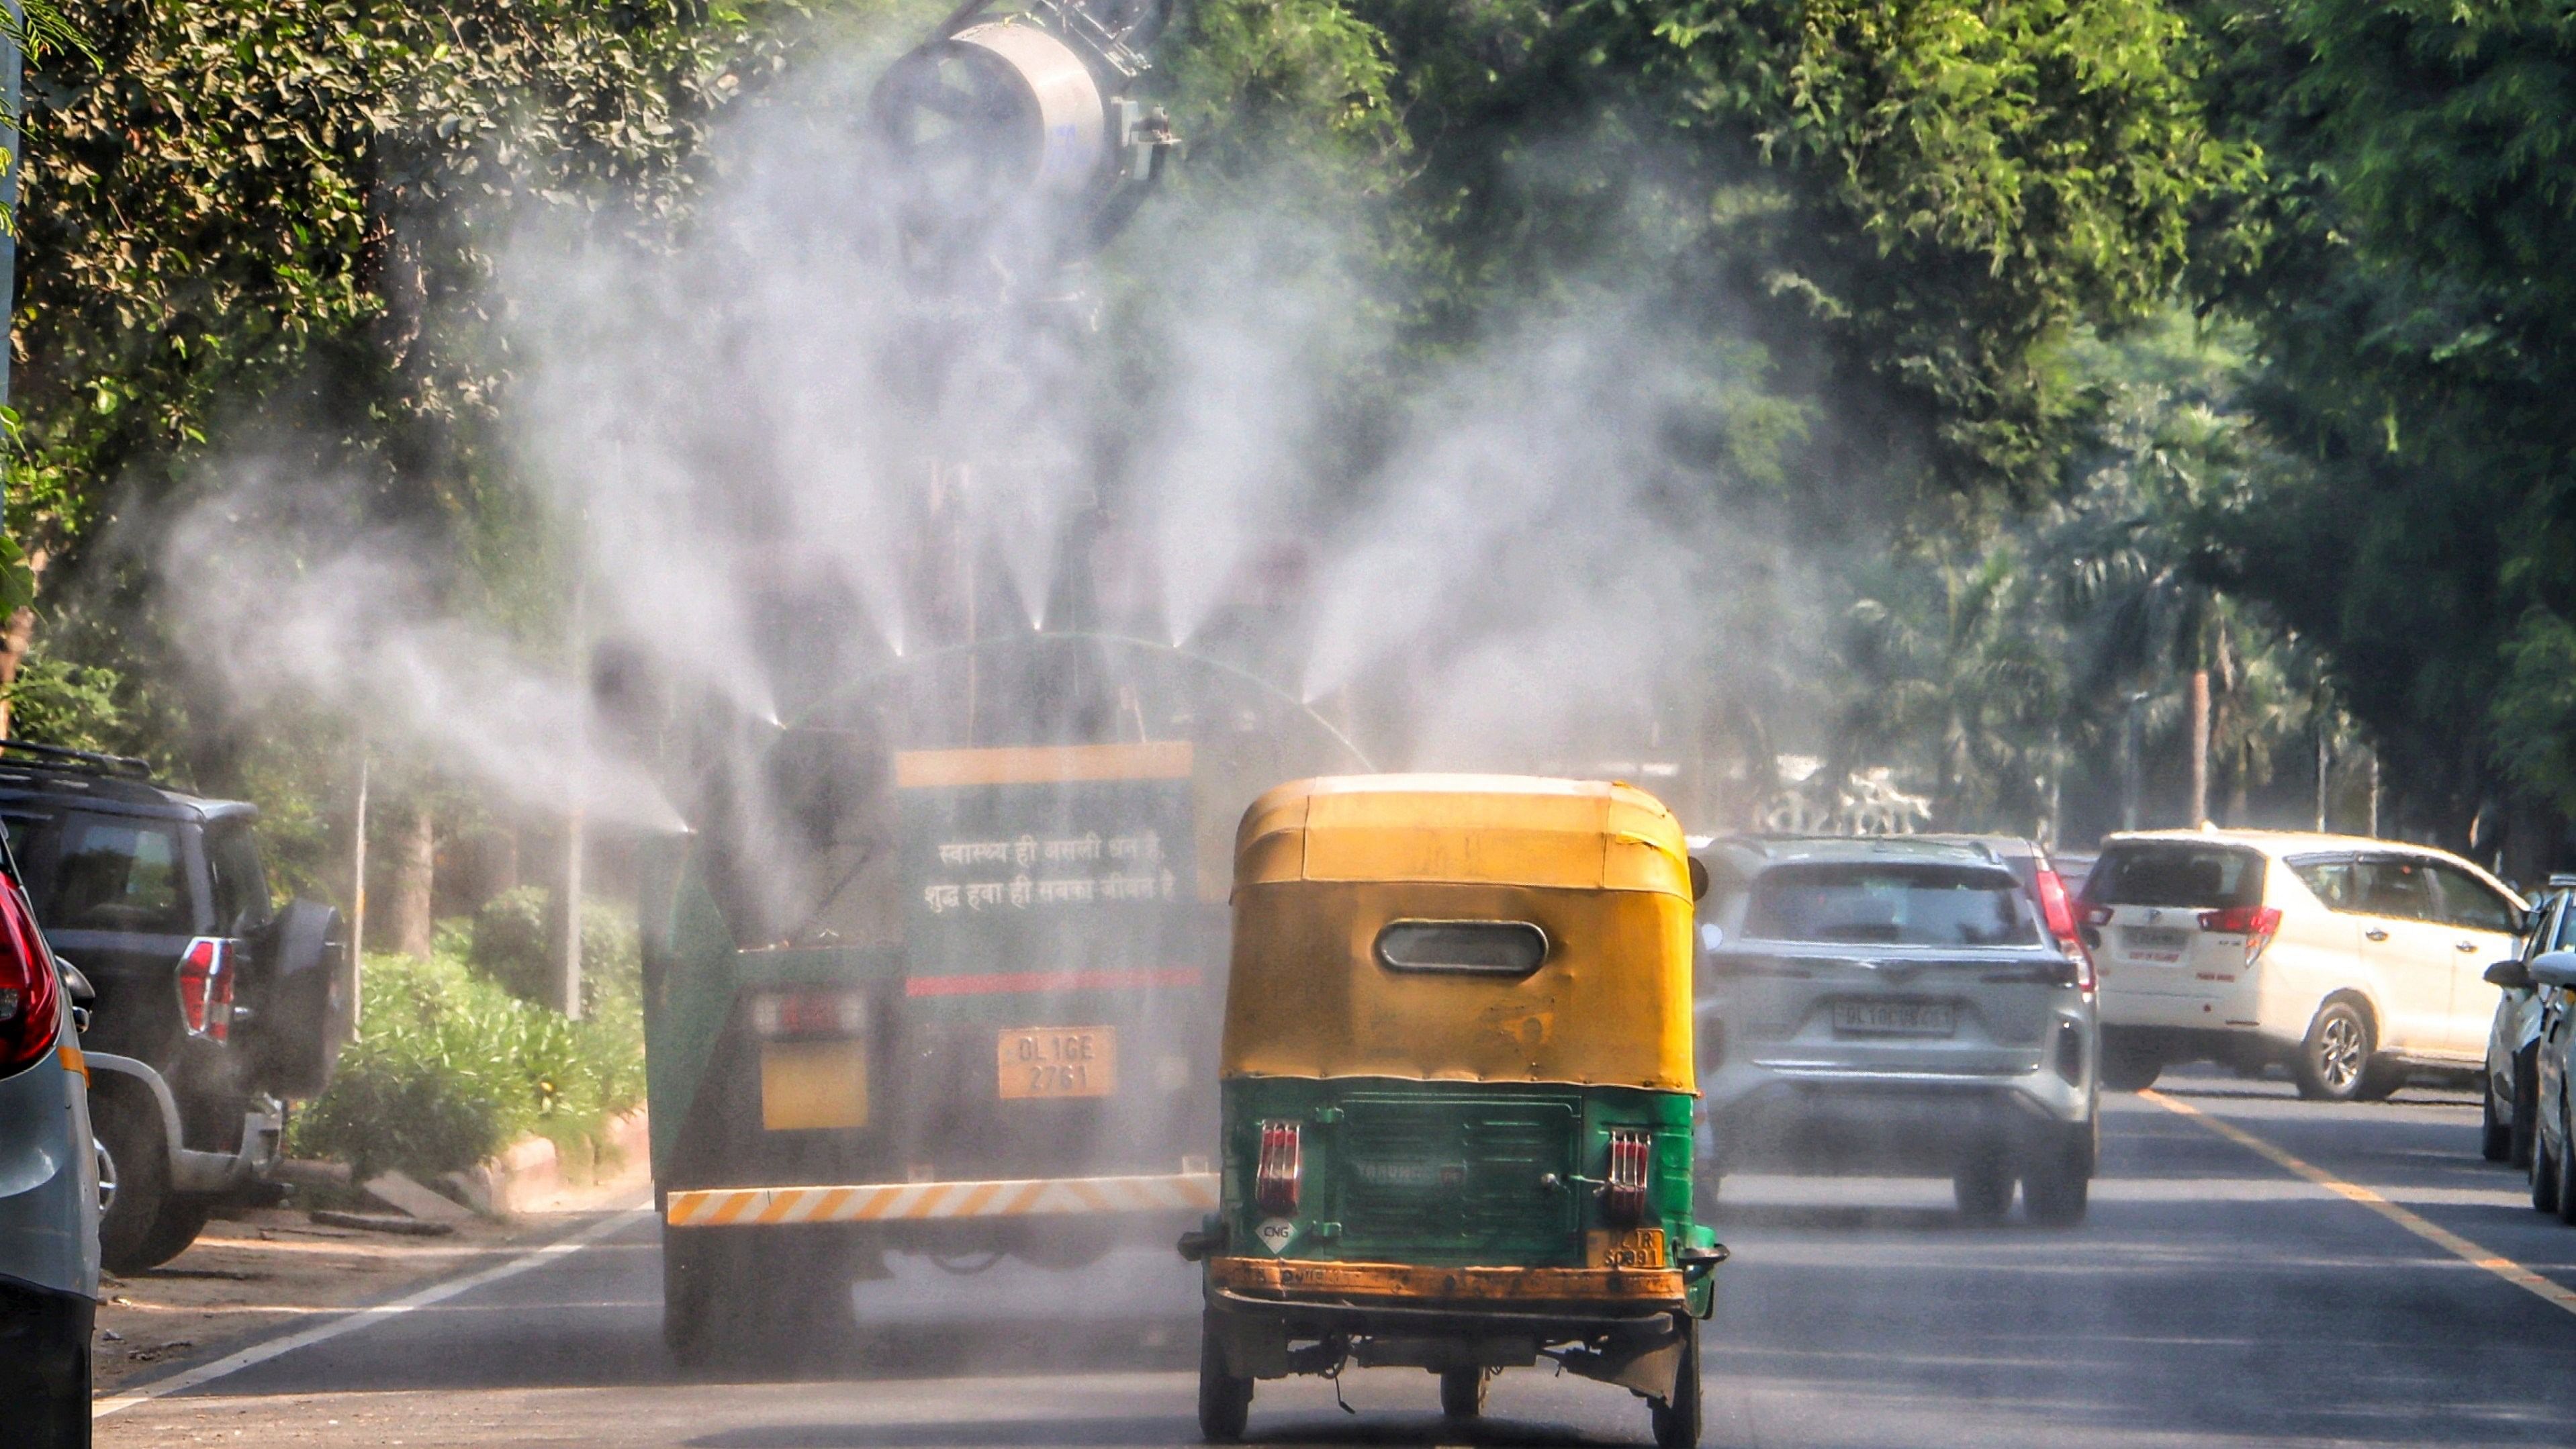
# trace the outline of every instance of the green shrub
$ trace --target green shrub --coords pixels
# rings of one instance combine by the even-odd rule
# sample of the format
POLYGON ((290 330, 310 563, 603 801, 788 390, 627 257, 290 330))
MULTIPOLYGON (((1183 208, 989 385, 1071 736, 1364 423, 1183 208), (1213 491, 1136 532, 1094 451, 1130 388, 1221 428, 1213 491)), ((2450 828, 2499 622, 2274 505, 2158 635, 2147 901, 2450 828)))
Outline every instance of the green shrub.
MULTIPOLYGON (((523 886, 496 896, 474 915, 471 927, 470 959, 475 968, 522 1000, 544 1002, 551 998, 554 964, 551 953, 552 892, 541 886, 523 886)), ((631 912, 597 899, 585 899, 582 915, 583 1001, 585 1014, 597 1013, 612 997, 635 995, 640 977, 640 947, 631 912)))
POLYGON ((467 965, 455 948, 457 933, 441 932, 440 950, 428 961, 392 956, 368 956, 362 989, 363 1021, 328 1091, 297 1116, 291 1148, 298 1155, 346 1159, 362 1177, 391 1167, 427 1177, 472 1165, 526 1131, 540 1132, 566 1145, 598 1137, 608 1120, 641 1101, 643 1085, 640 1009, 632 988, 605 981, 592 1016, 577 1022, 515 996, 467 965))

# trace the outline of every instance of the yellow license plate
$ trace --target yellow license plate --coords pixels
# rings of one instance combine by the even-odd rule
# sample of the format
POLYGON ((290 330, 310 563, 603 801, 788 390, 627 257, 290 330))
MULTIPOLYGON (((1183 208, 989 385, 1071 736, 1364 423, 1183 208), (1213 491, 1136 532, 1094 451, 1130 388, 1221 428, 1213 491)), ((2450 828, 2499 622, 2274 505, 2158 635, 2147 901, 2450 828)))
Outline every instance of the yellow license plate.
POLYGON ((761 1047, 761 1104, 764 1129, 774 1131, 858 1128, 867 1125, 869 1113, 866 1054, 861 1041, 769 1042, 761 1047))
POLYGON ((1116 1032, 1110 1027, 1044 1027, 1001 1030, 998 1037, 998 1096, 1007 1099, 1099 1097, 1114 1093, 1116 1080, 1116 1032))
POLYGON ((1666 1266, 1664 1231, 1659 1228, 1638 1228, 1622 1230, 1592 1230, 1587 1233, 1587 1262, 1594 1267, 1643 1268, 1662 1268, 1666 1266))

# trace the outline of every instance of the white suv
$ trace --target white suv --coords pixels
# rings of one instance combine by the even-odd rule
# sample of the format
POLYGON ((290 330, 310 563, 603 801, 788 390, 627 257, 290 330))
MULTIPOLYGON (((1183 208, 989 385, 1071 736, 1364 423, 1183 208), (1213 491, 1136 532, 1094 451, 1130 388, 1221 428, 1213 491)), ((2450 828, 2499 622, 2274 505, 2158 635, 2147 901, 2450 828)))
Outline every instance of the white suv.
POLYGON ((2286 1060, 2304 1096, 2343 1100, 2382 1099, 2401 1085, 2412 1065, 2472 1068, 2481 1062, 2497 994, 2482 973, 2515 950, 2525 905, 2507 886, 2463 859, 2426 847, 2353 836, 2205 829, 2111 835, 2080 897, 2082 932, 2099 968, 2104 1085, 2129 1090, 2144 1088, 2170 1063, 2209 1057, 2247 1069, 2286 1060))

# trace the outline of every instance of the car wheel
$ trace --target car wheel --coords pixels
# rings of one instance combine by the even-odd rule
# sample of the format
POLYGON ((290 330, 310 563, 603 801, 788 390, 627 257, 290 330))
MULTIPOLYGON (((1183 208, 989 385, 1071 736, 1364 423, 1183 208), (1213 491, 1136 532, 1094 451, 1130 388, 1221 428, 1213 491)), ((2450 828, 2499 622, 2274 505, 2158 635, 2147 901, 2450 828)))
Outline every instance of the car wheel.
POLYGON ((2365 1014, 2350 1000, 2330 1000, 2318 1010, 2293 1065, 2300 1096, 2314 1100, 2359 1101, 2370 1079, 2375 1035, 2365 1014))
POLYGON ((2531 1175, 2531 1201, 2534 1208, 2541 1211, 2554 1210, 2558 1193, 2558 1168, 2556 1157, 2544 1131, 2536 1137, 2531 1175))
MULTIPOLYGON (((2557 1164, 2554 1209, 2562 1224, 2576 1225, 2576 1174, 2568 1173, 2563 1155, 2557 1164)), ((2562 1114, 2562 1144, 2569 1140, 2565 1120, 2562 1114)))
POLYGON ((2527 1170, 2531 1165, 2533 1146, 2538 1131, 2536 1053, 2528 1051, 2517 1057, 2514 1073, 2515 1087, 2511 1119, 2512 1146, 2510 1159, 2513 1165, 2527 1170))
POLYGON ((1440 1374, 1440 1399, 1443 1415, 1455 1419, 1469 1419, 1479 1417, 1483 1411, 1490 1375, 1480 1367, 1444 1369, 1440 1374))
POLYGON ((165 1199, 162 1209, 145 1234, 138 1256, 148 1266, 158 1267, 177 1257, 193 1244, 213 1214, 215 1203, 206 1198, 171 1196, 165 1199))
MULTIPOLYGON (((1197 1405, 1199 1428, 1203 1441, 1228 1443, 1240 1441, 1248 1425, 1248 1411, 1254 1395, 1254 1380, 1231 1375, 1214 1327, 1213 1314, 1203 1317, 1197 1405)), ((1447 1376, 1443 1380, 1444 1408, 1447 1397, 1447 1376)))
POLYGON ((1702 1396, 1699 1321, 1685 1314, 1679 1316, 1682 1339, 1682 1355, 1670 1396, 1649 1399, 1650 1417, 1656 1449, 1696 1449, 1702 1434, 1702 1396))
POLYGON ((2032 1222, 2045 1226, 2060 1227, 2081 1224, 2089 1208, 2089 1184, 2094 1168, 2090 1128, 2068 1132, 2060 1144, 2046 1150, 2024 1166, 2021 1177, 2025 1209, 2032 1222))
POLYGON ((2483 1073, 2484 1089, 2482 1093, 2481 1155, 2488 1162, 2505 1162, 2511 1157, 2513 1132, 2510 1112, 2500 1112, 2496 1101, 2493 1073, 2483 1073))
POLYGON ((2121 1091, 2144 1091, 2155 1083, 2165 1066, 2161 1051, 2154 1039, 2122 1030, 2106 1028, 2101 1031, 2100 1082, 2105 1089, 2121 1091))
POLYGON ((2000 1153, 1977 1153, 1961 1162, 1953 1172, 1954 1198, 1962 1218, 1972 1223, 1989 1224, 2000 1221, 2009 1210, 2015 1185, 2014 1174, 2000 1153))
POLYGON ((167 1262, 177 1251, 161 1251, 167 1244, 154 1231, 171 1202, 167 1141, 154 1102, 138 1092, 118 1091, 93 1099, 93 1125, 97 1150, 114 1184, 112 1196, 103 1189, 99 1231, 100 1261, 106 1272, 123 1275, 140 1272, 167 1262))

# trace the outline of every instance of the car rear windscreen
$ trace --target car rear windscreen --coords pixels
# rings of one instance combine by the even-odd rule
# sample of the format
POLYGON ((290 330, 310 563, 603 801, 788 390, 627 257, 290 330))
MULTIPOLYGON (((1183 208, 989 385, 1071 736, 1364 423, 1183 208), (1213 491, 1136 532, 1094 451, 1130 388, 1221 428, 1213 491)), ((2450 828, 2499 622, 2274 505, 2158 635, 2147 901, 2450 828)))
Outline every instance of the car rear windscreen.
POLYGON ((25 884, 40 924, 47 931, 85 931, 189 935, 191 924, 180 841, 176 828, 166 823, 77 812, 60 819, 11 817, 8 822, 12 847, 26 867, 25 884))
POLYGON ((2097 904, 2210 909, 2259 905, 2263 897, 2265 861, 2260 853, 2239 847, 2186 841, 2137 841, 2112 844, 2106 848, 2085 881, 2082 899, 2097 904))
POLYGON ((2037 943, 2036 921, 2019 880, 1999 867, 1874 863, 1785 864, 1761 873, 1750 886, 1743 933, 1748 939, 1943 947, 1986 947, 2037 943))

